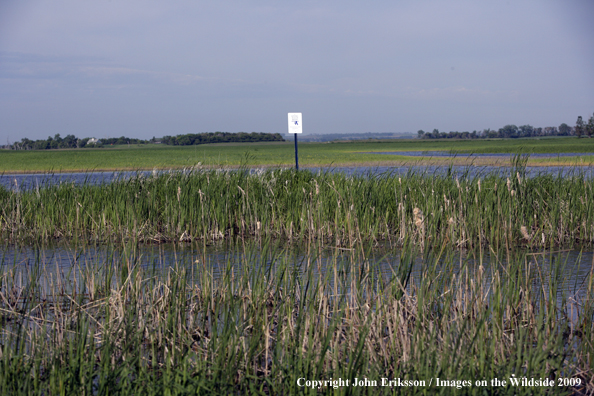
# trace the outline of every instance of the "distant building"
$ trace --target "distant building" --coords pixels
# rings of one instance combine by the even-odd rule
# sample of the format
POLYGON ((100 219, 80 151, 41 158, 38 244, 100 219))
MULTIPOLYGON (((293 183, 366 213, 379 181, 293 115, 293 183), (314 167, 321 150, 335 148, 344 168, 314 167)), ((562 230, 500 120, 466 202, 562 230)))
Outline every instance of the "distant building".
POLYGON ((89 141, 88 139, 87 144, 94 144, 98 142, 99 142, 99 140, 93 137, 94 138, 89 138, 89 141))

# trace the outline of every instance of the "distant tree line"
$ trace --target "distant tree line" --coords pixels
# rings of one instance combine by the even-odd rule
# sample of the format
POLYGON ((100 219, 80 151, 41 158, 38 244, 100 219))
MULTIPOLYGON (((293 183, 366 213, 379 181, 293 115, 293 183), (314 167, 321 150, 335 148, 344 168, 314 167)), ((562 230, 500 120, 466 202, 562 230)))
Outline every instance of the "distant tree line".
POLYGON ((108 145, 137 144, 145 144, 155 142, 155 138, 148 140, 129 138, 123 136, 118 138, 108 138, 99 140, 94 138, 78 138, 75 136, 70 134, 63 138, 57 133, 53 138, 50 135, 47 139, 31 140, 27 138, 22 138, 21 141, 15 143, 9 146, 10 149, 17 150, 45 150, 52 149, 75 148, 99 148, 108 145))
POLYGON ((16 150, 40 150, 74 148, 99 148, 112 145, 141 144, 161 143, 171 145, 189 145, 213 143, 238 142, 285 141, 280 134, 260 133, 244 133, 215 132, 213 133, 206 133, 179 135, 174 137, 170 136, 166 136, 160 139, 154 137, 149 140, 145 140, 125 137, 96 139, 94 138, 78 138, 73 135, 68 135, 63 138, 58 133, 53 137, 49 136, 47 139, 33 140, 24 138, 20 141, 8 146, 9 149, 16 150))
POLYGON ((594 136, 594 114, 586 124, 583 120, 579 115, 575 128, 563 123, 558 127, 534 127, 530 125, 524 125, 520 126, 512 125, 507 125, 497 130, 485 129, 481 131, 463 132, 452 131, 447 133, 435 129, 431 132, 426 132, 420 129, 417 133, 419 139, 471 139, 494 138, 515 138, 534 137, 557 136, 575 136, 579 137, 586 136, 590 137, 594 136))
POLYGON ((454 131, 446 133, 435 129, 431 132, 424 132, 422 129, 417 132, 419 138, 424 139, 442 139, 446 138, 453 139, 472 139, 495 138, 518 138, 527 137, 550 136, 569 136, 573 135, 573 128, 564 123, 557 127, 551 127, 537 128, 530 125, 523 125, 519 127, 515 125, 507 125, 497 130, 485 129, 481 131, 466 132, 460 132, 454 131))
POLYGON ((238 133, 222 132, 190 134, 172 136, 164 136, 161 140, 162 144, 173 145, 194 145, 214 143, 239 142, 254 142, 277 141, 284 141, 283 137, 278 133, 260 133, 254 132, 250 133, 240 132, 238 133))

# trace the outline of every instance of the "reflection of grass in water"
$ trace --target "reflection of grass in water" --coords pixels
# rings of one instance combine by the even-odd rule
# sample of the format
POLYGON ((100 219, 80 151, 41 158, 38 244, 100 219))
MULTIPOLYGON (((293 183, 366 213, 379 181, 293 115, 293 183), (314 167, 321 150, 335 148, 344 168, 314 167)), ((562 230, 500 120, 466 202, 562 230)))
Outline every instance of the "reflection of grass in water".
POLYGON ((288 170, 261 171, 251 174, 244 171, 225 172, 196 170, 149 176, 138 176, 100 186, 64 184, 17 192, 0 189, 0 230, 4 239, 15 241, 25 240, 48 241, 53 239, 106 241, 110 240, 151 242, 204 240, 209 241, 235 236, 259 238, 268 237, 292 240, 318 240, 331 245, 352 247, 365 241, 385 240, 394 245, 401 245, 407 237, 424 246, 445 246, 458 248, 532 246, 569 246, 592 243, 594 239, 594 180, 586 178, 577 168, 573 176, 545 175, 532 178, 524 177, 526 157, 517 157, 508 178, 487 174, 482 177, 462 177, 456 179, 449 175, 410 171, 406 176, 379 175, 359 176, 288 170), (415 208, 423 213, 423 220, 414 215, 415 208))
MULTIPOLYGON (((200 163, 205 166, 219 167, 224 166, 240 166, 243 162, 247 150, 253 155, 249 165, 286 166, 294 166, 294 149, 291 141, 284 143, 265 143, 221 144, 189 146, 143 145, 134 147, 120 146, 98 149, 20 151, 0 150, 0 172, 31 171, 114 170, 130 170, 159 168, 164 169, 190 167, 200 163)), ((301 167, 306 166, 391 163, 416 161, 404 157, 380 158, 375 154, 368 154, 364 152, 383 151, 453 151, 463 153, 547 153, 570 152, 594 152, 594 139, 558 138, 552 139, 468 140, 401 140, 376 142, 362 141, 323 143, 300 143, 299 155, 301 167)))
MULTIPOLYGON (((375 267, 381 263, 367 260, 371 253, 360 248, 341 252, 343 258, 326 264, 325 270, 320 271, 316 253, 322 246, 311 245, 307 257, 296 263, 294 251, 274 249, 267 239, 262 242, 259 254, 246 246, 246 257, 252 257, 234 270, 232 262, 215 278, 209 261, 182 262, 160 275, 138 265, 132 248, 115 257, 111 264, 84 263, 94 270, 82 272, 75 283, 67 277, 50 277, 42 266, 20 281, 14 275, 19 266, 3 266, 0 275, 0 353, 0 389, 8 394, 95 394, 194 393, 225 394, 236 393, 293 394, 306 390, 297 385, 300 377, 310 380, 367 378, 381 383, 381 379, 424 380, 427 386, 407 387, 406 395, 444 390, 428 386, 430 378, 472 380, 471 393, 477 390, 506 394, 534 394, 534 387, 490 388, 491 378, 508 378, 513 374, 538 379, 568 377, 583 384, 592 377, 593 327, 594 304, 591 273, 584 281, 585 297, 577 303, 565 297, 560 304, 556 294, 562 283, 563 261, 550 253, 548 266, 536 255, 526 255, 514 250, 507 251, 505 267, 494 265, 488 269, 462 261, 450 251, 430 250, 423 255, 423 275, 416 280, 410 276, 410 267, 420 251, 408 239, 398 261, 392 264, 393 276, 381 276, 375 267), (475 387, 473 381, 487 379, 487 387, 475 387), (37 287, 44 281, 52 285, 49 289, 37 287)), ((399 389, 388 387, 342 388, 355 394, 391 394, 399 389)), ((481 253, 472 252, 481 263, 481 253)))

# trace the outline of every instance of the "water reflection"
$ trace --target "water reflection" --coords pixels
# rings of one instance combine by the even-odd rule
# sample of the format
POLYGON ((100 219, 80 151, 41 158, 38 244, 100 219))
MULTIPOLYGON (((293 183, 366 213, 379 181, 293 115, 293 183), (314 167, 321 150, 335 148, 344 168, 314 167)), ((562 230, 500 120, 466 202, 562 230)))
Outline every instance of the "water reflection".
MULTIPOLYGON (((351 176, 358 176, 389 175, 404 176, 411 173, 427 175, 450 175, 454 177, 482 177, 489 175, 508 176, 514 172, 514 168, 503 166, 444 166, 415 165, 411 166, 372 166, 332 167, 301 167, 315 173, 322 172, 341 173, 351 176)), ((0 185, 11 190, 27 190, 62 184, 91 185, 98 185, 120 180, 124 180, 141 175, 146 176, 153 175, 154 171, 138 171, 134 172, 96 172, 62 173, 22 174, 0 174, 0 185)), ((590 166, 579 167, 557 166, 528 166, 526 170, 526 177, 536 177, 542 175, 550 175, 564 177, 578 175, 590 178, 594 177, 594 167, 590 166)), ((261 172, 263 169, 251 169, 250 172, 254 173, 261 172)), ((170 172, 168 171, 160 171, 156 174, 170 172)))
MULTIPOLYGON (((335 275, 356 271, 361 275, 375 279, 381 284, 400 282, 411 292, 420 285, 423 278, 447 278, 468 276, 474 280, 479 270, 485 274, 485 287, 490 287, 492 273, 508 270, 507 257, 488 253, 450 252, 440 257, 429 254, 411 256, 402 250, 383 245, 366 251, 331 247, 296 245, 289 246, 280 241, 263 245, 256 242, 245 243, 234 241, 215 245, 187 244, 136 245, 130 246, 103 245, 97 246, 4 246, 0 258, 0 278, 11 278, 16 288, 25 288, 31 279, 35 279, 39 286, 46 291, 55 290, 57 284, 66 293, 85 293, 86 287, 83 283, 96 276, 100 278, 111 277, 136 267, 153 276, 160 277, 166 276, 170 270, 186 269, 188 281, 199 283, 206 272, 215 280, 228 276, 238 276, 242 273, 252 276, 269 276, 279 263, 289 263, 293 270, 302 274, 308 272, 325 279, 336 294, 348 293, 349 284, 333 285, 334 280, 349 278, 335 275)), ((555 287, 559 304, 571 301, 578 302, 586 297, 589 277, 594 269, 594 251, 565 250, 556 252, 533 252, 525 251, 520 254, 524 272, 529 271, 531 282, 530 287, 535 294, 548 293, 550 287, 555 287)))

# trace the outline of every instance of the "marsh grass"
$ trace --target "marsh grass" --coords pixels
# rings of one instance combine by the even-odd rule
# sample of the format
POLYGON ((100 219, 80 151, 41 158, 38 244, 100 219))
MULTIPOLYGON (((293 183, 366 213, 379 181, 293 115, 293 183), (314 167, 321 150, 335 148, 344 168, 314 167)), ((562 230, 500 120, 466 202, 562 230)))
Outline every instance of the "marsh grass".
MULTIPOLYGON (((0 267, 0 393, 5 394, 317 394, 319 390, 298 387, 299 377, 313 380, 371 378, 487 380, 515 376, 580 379, 580 392, 593 394, 593 272, 579 281, 580 293, 570 294, 566 286, 568 265, 556 247, 591 245, 594 240, 594 182, 578 170, 572 175, 525 177, 526 157, 517 156, 508 177, 491 174, 475 177, 412 171, 404 176, 385 174, 360 176, 287 170, 249 171, 215 171, 198 169, 122 179, 106 185, 47 185, 25 191, 0 188, 0 231, 5 242, 43 247, 54 241, 73 246, 106 245, 106 253, 99 258, 75 253, 72 265, 62 267, 38 254, 26 262, 3 258, 0 267), (140 243, 174 242, 178 248, 204 246, 223 241, 240 244, 242 257, 231 255, 221 266, 202 254, 163 267, 157 259, 147 266, 140 243), (380 246, 399 253, 376 258, 380 246), (329 248, 334 251, 329 260, 324 254, 329 248)), ((320 393, 375 394, 452 393, 452 388, 413 388, 351 387, 338 389, 322 388, 320 393)), ((532 388, 486 388, 492 394, 534 394, 532 388)), ((459 392, 483 395, 485 388, 472 387, 459 392)))
POLYGON ((351 248, 366 241, 387 241, 395 246, 402 246, 407 239, 424 246, 444 246, 458 248, 492 247, 510 249, 516 246, 537 247, 591 245, 594 241, 594 181, 576 169, 572 175, 543 175, 527 178, 525 174, 526 157, 516 157, 513 169, 507 177, 492 174, 455 177, 450 173, 410 172, 404 176, 385 174, 350 176, 338 173, 317 173, 289 170, 236 171, 190 170, 145 176, 141 174, 104 185, 74 184, 48 185, 25 191, 0 189, 0 233, 5 240, 46 242, 52 240, 85 241, 188 242, 198 240, 212 241, 232 237, 285 239, 291 241, 315 240, 333 245, 351 248))
MULTIPOLYGON (((517 377, 540 378, 575 378, 584 394, 593 392, 593 273, 583 281, 581 297, 567 293, 562 286, 566 262, 555 253, 530 254, 502 250, 491 266, 483 266, 480 252, 471 261, 443 250, 420 251, 409 239, 388 272, 375 268, 381 260, 369 261, 370 247, 339 251, 333 262, 320 264, 320 244, 310 245, 304 253, 280 248, 266 238, 259 246, 245 247, 245 261, 237 267, 231 259, 218 270, 204 257, 163 269, 140 265, 134 246, 128 246, 106 261, 78 263, 73 269, 53 270, 48 263, 2 264, 0 279, 0 393, 5 394, 229 394, 317 394, 319 390, 298 387, 297 379, 390 379, 427 380, 431 378, 470 380, 517 377), (414 260, 422 260, 422 273, 411 276, 414 260)), ((454 389, 434 387, 388 388, 373 387, 322 388, 319 393, 362 394, 450 394, 454 389)), ((483 388, 473 386, 460 391, 466 394, 534 394, 535 389, 518 387, 483 388)), ((569 389, 555 387, 552 393, 569 389)))

